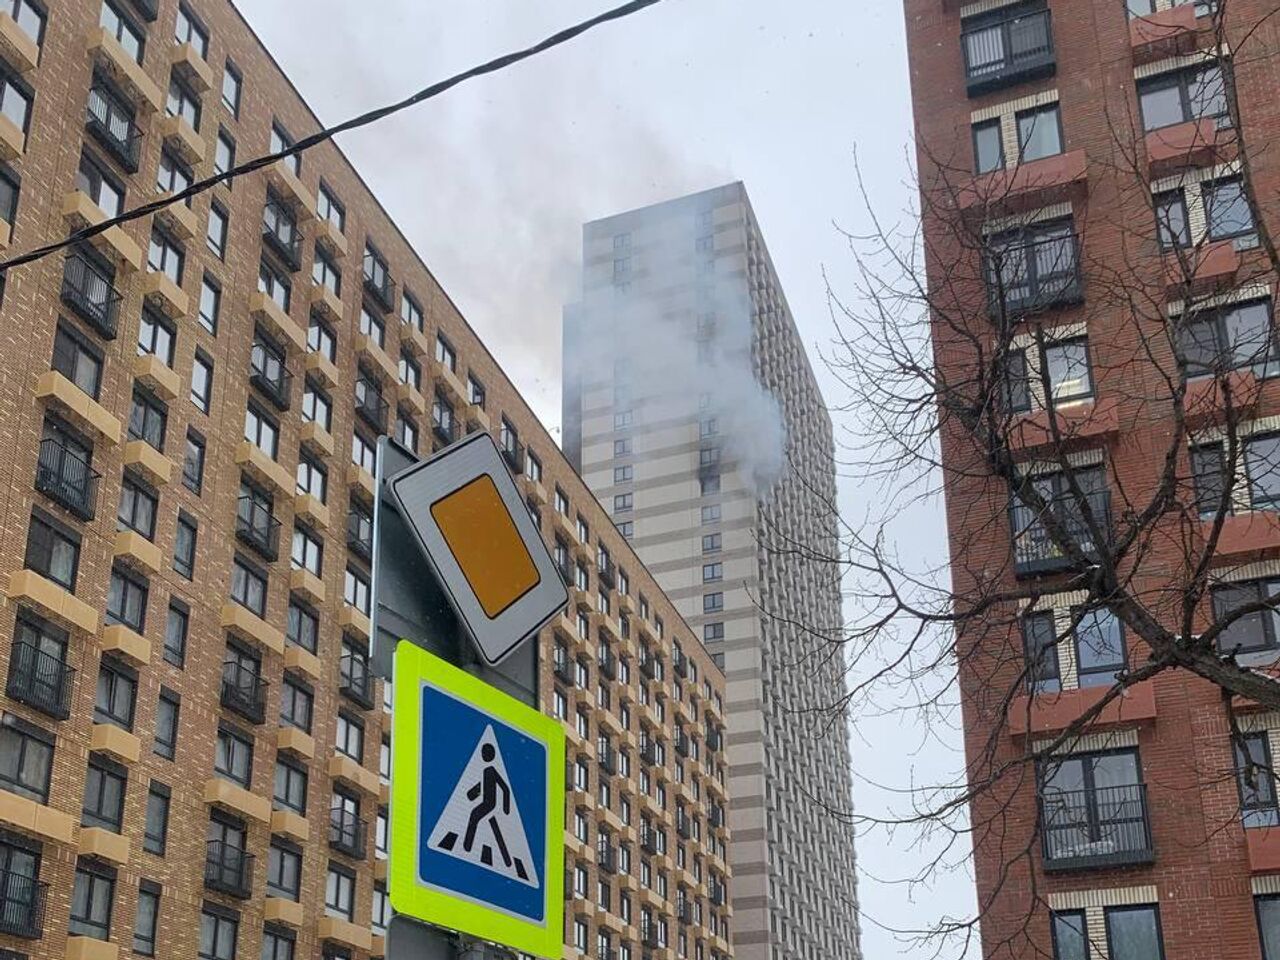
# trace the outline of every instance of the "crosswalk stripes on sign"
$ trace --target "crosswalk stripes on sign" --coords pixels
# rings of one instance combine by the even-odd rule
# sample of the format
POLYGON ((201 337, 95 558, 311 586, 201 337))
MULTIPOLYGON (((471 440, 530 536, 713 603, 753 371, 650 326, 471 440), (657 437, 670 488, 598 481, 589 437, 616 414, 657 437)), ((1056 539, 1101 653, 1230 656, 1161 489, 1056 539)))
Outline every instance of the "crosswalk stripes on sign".
POLYGON ((536 863, 532 855, 519 808, 494 730, 491 725, 485 728, 457 782, 428 839, 429 848, 483 868, 536 889, 540 887, 536 863))

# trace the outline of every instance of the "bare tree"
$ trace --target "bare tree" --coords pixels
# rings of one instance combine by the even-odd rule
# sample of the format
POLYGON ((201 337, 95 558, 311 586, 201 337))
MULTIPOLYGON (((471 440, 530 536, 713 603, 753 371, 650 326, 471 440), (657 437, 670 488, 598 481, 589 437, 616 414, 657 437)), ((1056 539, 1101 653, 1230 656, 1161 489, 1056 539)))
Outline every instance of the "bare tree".
MULTIPOLYGON (((1229 802, 1214 831, 1234 829, 1274 795, 1269 755, 1252 736, 1258 711, 1280 711, 1280 570, 1267 562, 1280 555, 1280 349, 1270 300, 1280 271, 1275 201, 1254 183, 1270 144, 1250 138, 1237 79, 1277 56, 1267 41, 1275 11, 1249 22, 1222 0, 1193 37, 1152 35, 1151 51, 1189 53, 1182 90, 1191 118, 1181 126, 1147 130, 1141 112, 1107 102, 1106 143, 1091 139, 1088 158, 1064 154, 975 175, 972 161, 917 144, 920 207, 907 228, 881 220, 864 191, 871 229, 847 238, 861 277, 856 289, 830 292, 838 334, 826 360, 848 393, 840 404, 848 473, 883 494, 881 516, 846 526, 839 556, 826 558, 777 534, 771 549, 804 552, 837 565, 861 611, 837 638, 857 679, 842 707, 854 714, 873 701, 942 723, 963 702, 966 777, 959 783, 910 784, 911 809, 892 822, 941 835, 947 854, 930 863, 920 881, 973 843, 980 899, 978 916, 927 923, 914 932, 943 952, 968 948, 980 922, 984 957, 1050 956, 1047 871, 1077 861, 1115 867, 1142 864, 1153 848, 1146 786, 1138 769, 1091 770, 1086 790, 1070 751, 1154 719, 1154 692, 1180 682, 1208 703, 1225 736, 1211 761, 1187 759, 1190 785, 1229 802), (944 497, 951 566, 924 571, 899 558, 884 521, 907 506, 944 497)), ((1001 129, 1004 147, 1025 155, 1039 131, 1001 129)), ((839 811, 864 826, 890 826, 839 811)))

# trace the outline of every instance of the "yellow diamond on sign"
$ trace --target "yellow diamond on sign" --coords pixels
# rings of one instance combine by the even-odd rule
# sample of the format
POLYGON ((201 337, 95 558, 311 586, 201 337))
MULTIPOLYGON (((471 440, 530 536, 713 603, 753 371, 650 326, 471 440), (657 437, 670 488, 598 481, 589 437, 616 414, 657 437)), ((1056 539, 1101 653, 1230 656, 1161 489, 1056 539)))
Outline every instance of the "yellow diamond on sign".
POLYGON ((430 510, 445 541, 488 618, 497 617, 538 584, 539 576, 533 561, 490 475, 482 474, 464 486, 434 503, 430 510))

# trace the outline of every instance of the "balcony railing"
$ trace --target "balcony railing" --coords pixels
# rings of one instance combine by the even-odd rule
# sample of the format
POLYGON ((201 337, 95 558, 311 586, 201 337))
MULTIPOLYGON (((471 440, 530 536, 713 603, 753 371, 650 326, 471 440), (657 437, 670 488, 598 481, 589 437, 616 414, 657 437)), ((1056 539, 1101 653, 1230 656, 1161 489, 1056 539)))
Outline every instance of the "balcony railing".
POLYGON ((377 263, 367 252, 362 265, 362 279, 365 291, 371 295, 385 310, 391 310, 394 305, 394 283, 386 271, 385 266, 377 263))
POLYGON ((723 883, 713 879, 708 886, 710 903, 715 906, 723 906, 727 898, 727 892, 723 883))
POLYGON ((652 829, 642 831, 641 838, 641 848, 646 854, 654 855, 658 853, 658 849, 657 832, 652 829))
POLYGON ((690 738, 686 732, 678 732, 674 739, 674 749, 681 757, 688 758, 691 751, 691 743, 690 738))
POLYGON ((656 764, 657 760, 657 750, 656 743, 651 739, 646 737, 641 739, 639 755, 642 761, 647 765, 652 766, 656 764))
MULTIPOLYGON (((1072 568, 1073 560, 1053 542, 1043 521, 1031 508, 1015 498, 1010 511, 1014 537, 1015 573, 1019 576, 1058 572, 1072 568)), ((1064 496, 1049 501, 1047 506, 1070 541, 1076 543, 1087 558, 1096 558, 1104 545, 1094 542, 1079 502, 1074 496, 1064 496)), ((1085 498, 1094 522, 1100 527, 1105 535, 1110 532, 1109 495, 1104 491, 1085 494, 1085 498)))
POLYGON ((962 36, 968 94, 972 97, 1011 84, 1052 74, 1057 68, 1050 11, 1046 9, 1016 15, 964 29, 962 36))
POLYGON ((348 856, 357 859, 364 859, 366 847, 366 824, 351 811, 339 806, 333 806, 330 812, 329 843, 331 848, 348 856))
POLYGON ((454 441, 456 432, 455 422, 451 419, 443 420, 433 416, 432 421, 432 430, 433 434, 442 444, 447 445, 454 441))
POLYGON ((355 394, 355 403, 356 413, 381 433, 386 433, 388 413, 388 403, 382 396, 377 384, 367 377, 362 376, 357 380, 355 394))
POLYGON ((676 908, 676 916, 679 923, 686 925, 692 923, 693 915, 692 903, 686 897, 681 896, 677 901, 676 908))
POLYGON ((113 285, 113 279, 89 261, 84 254, 76 253, 69 255, 65 263, 61 294, 61 300, 92 326, 105 339, 114 341, 118 332, 118 315, 122 294, 113 285))
POLYGON ((38 939, 42 937, 45 908, 49 885, 23 873, 6 870, 0 872, 0 933, 26 939, 38 939))
POLYGON ((241 848, 220 840, 211 840, 206 843, 205 886, 209 889, 247 900, 252 894, 252 882, 254 855, 241 848))
POLYGON ((255 342, 251 349, 250 382, 258 389, 280 410, 288 410, 290 405, 290 396, 293 377, 287 369, 283 357, 260 342, 255 342))
POLYGON ((229 660, 224 662, 223 669, 220 701, 223 706, 239 714, 255 724, 262 724, 265 718, 267 682, 263 680, 258 672, 238 661, 229 660))
POLYGON ((1079 253, 1079 237, 1072 232, 994 244, 987 252, 986 278, 988 291, 988 308, 992 316, 1033 313, 1079 302, 1083 295, 1083 283, 1079 253))
POLYGON ((616 848, 611 844, 599 844, 597 850, 597 866, 604 872, 612 874, 616 872, 617 864, 617 855, 616 848))
POLYGON ((1068 870, 1150 863, 1155 856, 1149 819, 1145 784, 1134 784, 1084 791, 1060 791, 1044 788, 1039 798, 1040 817, 1045 871, 1068 870))
POLYGON ((81 519, 93 521, 95 514, 99 476, 81 456, 56 438, 51 437, 42 441, 39 450, 35 486, 37 490, 47 495, 81 519))
POLYGON ((347 535, 347 541, 349 549, 358 556, 367 561, 372 560, 373 546, 372 539, 373 535, 372 520, 367 515, 353 510, 348 514, 347 535))
POLYGON ((677 835, 682 839, 689 840, 692 836, 692 820, 687 814, 680 814, 677 818, 676 827, 677 835))
POLYGON ((723 807, 718 804, 710 806, 708 813, 708 823, 710 827, 714 829, 719 828, 724 825, 724 818, 723 807))
POLYGON ((87 105, 86 128, 95 138, 120 164, 128 173, 136 173, 139 167, 139 147, 142 135, 129 106, 120 102, 119 98, 99 85, 90 88, 87 105))
POLYGON ((653 655, 646 655, 641 658, 639 664, 639 670, 644 677, 650 680, 655 679, 657 674, 657 657, 653 655))
POLYGON ((617 656, 610 650, 606 648, 598 652, 598 656, 597 661, 600 674, 610 680, 617 680, 617 656))
POLYGON ((720 750, 722 745, 720 732, 714 728, 707 728, 706 732, 704 737, 707 751, 712 752, 720 750))
POLYGON ((567 657, 554 657, 552 667, 554 676, 566 684, 574 685, 574 669, 571 660, 567 657))
POLYGON ((292 271, 296 271, 301 265, 301 236, 295 219, 286 206, 271 198, 264 207, 263 216, 263 240, 268 246, 287 266, 292 271))
POLYGON ((660 946, 658 929, 656 924, 650 923, 642 926, 641 940, 644 946, 652 948, 657 948, 660 946))
POLYGON ((673 652, 672 657, 672 669, 675 676, 680 679, 687 679, 689 674, 689 661, 687 655, 681 652, 673 652))
POLYGON ((615 565, 611 559, 605 559, 597 563, 597 574, 599 581, 610 589, 616 588, 616 569, 615 565))
POLYGON ((516 477, 524 474, 525 462, 525 448, 518 441, 501 447, 501 453, 509 468, 516 477))
POLYGON ((367 659, 348 651, 340 658, 340 677, 339 688, 340 692, 366 709, 371 709, 373 704, 373 686, 367 659))
POLYGON ((236 529, 237 538, 253 548, 270 561, 278 559, 281 522, 273 516, 271 510, 260 502, 251 497, 244 496, 239 498, 236 529))
POLYGON ((69 702, 75 671, 65 661, 26 642, 15 642, 11 651, 10 666, 6 690, 8 696, 59 720, 69 717, 69 702))
POLYGON ((602 745, 598 750, 598 764, 601 771, 611 776, 617 773, 617 754, 615 749, 609 745, 602 745))

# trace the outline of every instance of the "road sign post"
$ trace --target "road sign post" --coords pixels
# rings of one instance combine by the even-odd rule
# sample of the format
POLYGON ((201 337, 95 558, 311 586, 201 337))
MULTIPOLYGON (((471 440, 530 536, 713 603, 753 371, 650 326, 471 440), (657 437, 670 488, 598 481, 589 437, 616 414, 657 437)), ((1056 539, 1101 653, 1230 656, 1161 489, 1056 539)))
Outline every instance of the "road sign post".
POLYGON ((564 732, 555 721, 417 647, 401 644, 396 650, 391 831, 396 853, 390 865, 390 900, 397 913, 546 957, 560 955, 563 917, 563 872, 564 732))

